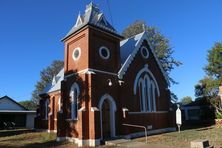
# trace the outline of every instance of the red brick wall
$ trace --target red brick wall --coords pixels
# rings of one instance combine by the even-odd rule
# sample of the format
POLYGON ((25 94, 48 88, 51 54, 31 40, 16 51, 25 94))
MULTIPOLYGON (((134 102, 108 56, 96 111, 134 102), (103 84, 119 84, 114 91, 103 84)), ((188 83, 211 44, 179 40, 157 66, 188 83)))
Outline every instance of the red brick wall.
POLYGON ((65 43, 65 52, 64 57, 65 55, 64 62, 65 73, 69 71, 79 71, 89 67, 89 30, 90 29, 86 28, 84 29, 71 37, 72 38, 67 39, 64 43, 65 43), (77 47, 81 48, 81 52, 80 59, 76 61, 73 60, 72 55, 75 48, 79 48, 77 47))
POLYGON ((53 130, 57 130, 57 117, 58 107, 58 103, 60 96, 60 91, 57 91, 50 93, 46 96, 43 97, 40 101, 40 103, 37 114, 40 114, 40 116, 36 117, 36 121, 35 122, 36 126, 35 127, 39 129, 53 130), (50 108, 50 111, 48 113, 48 118, 46 121, 45 116, 45 103, 46 99, 50 99, 48 107, 50 108))
MULTIPOLYGON (((128 108, 130 112, 140 112, 139 102, 140 103, 138 96, 134 96, 133 91, 134 82, 137 72, 143 68, 145 64, 148 64, 149 69, 155 77, 159 86, 160 92, 160 97, 156 99, 157 111, 169 111, 170 95, 167 89, 167 84, 149 48, 150 56, 146 61, 140 56, 140 52, 138 52, 134 60, 130 65, 123 79, 125 83, 121 86, 119 85, 117 76, 96 72, 96 74, 89 75, 83 74, 75 75, 68 77, 62 82, 61 91, 63 106, 62 105, 63 113, 58 113, 58 130, 57 135, 60 137, 77 137, 81 139, 96 139, 101 137, 100 120, 100 111, 91 111, 91 107, 98 107, 98 104, 101 98, 104 94, 109 94, 114 98, 117 108, 115 115, 116 117, 116 135, 127 134, 140 131, 140 129, 132 129, 122 126, 123 123, 128 123, 144 125, 152 125, 154 129, 172 127, 173 123, 172 113, 147 113, 135 115, 136 114, 129 114, 127 118, 124 119, 122 113, 122 108, 124 107, 128 108), (78 108, 85 108, 85 111, 78 111, 78 121, 70 121, 70 99, 69 94, 71 86, 75 81, 80 85, 80 102, 78 108), (112 86, 108 86, 109 78, 112 82, 112 86)), ((90 28, 86 28, 71 37, 65 41, 65 77, 67 75, 86 68, 90 68, 117 73, 120 68, 119 41, 118 38, 91 27, 90 28), (101 46, 105 46, 109 48, 111 53, 110 59, 106 60, 102 59, 99 55, 99 49, 101 46), (81 47, 81 58, 77 61, 72 60, 72 51, 77 47, 81 47)), ((143 41, 143 46, 149 47, 147 43, 143 41)))
MULTIPOLYGON (((148 59, 144 59, 141 55, 140 51, 138 51, 133 61, 130 65, 127 71, 127 72, 123 78, 124 83, 121 87, 120 103, 122 107, 125 107, 129 109, 129 112, 140 112, 140 100, 139 95, 134 95, 133 91, 134 81, 138 72, 143 68, 145 64, 148 64, 148 68, 153 74, 158 84, 160 91, 160 97, 156 97, 156 110, 159 111, 169 111, 170 97, 170 93, 168 89, 167 84, 161 71, 154 57, 151 53, 151 51, 146 41, 144 41, 141 47, 144 46, 148 49, 150 54, 148 59)), ((173 117, 169 116, 170 112, 168 113, 149 113, 128 115, 128 118, 124 119, 122 119, 122 122, 140 125, 152 125, 154 129, 170 127, 172 127, 175 125, 170 121, 173 121, 173 117)), ((119 128, 124 128, 120 131, 124 132, 122 134, 129 132, 133 132, 140 131, 140 129, 135 129, 135 131, 132 131, 133 128, 120 126, 119 128), (129 130, 130 128, 130 131, 126 131, 129 130)), ((119 118, 122 118, 122 115, 120 115, 119 118)))
POLYGON ((111 35, 95 29, 91 27, 89 37, 90 41, 89 43, 90 47, 89 52, 90 53, 89 60, 89 67, 95 69, 117 73, 120 68, 120 49, 119 45, 120 39, 111 35), (102 59, 99 54, 99 48, 101 47, 103 46, 107 47, 110 51, 110 58, 106 60, 102 59))

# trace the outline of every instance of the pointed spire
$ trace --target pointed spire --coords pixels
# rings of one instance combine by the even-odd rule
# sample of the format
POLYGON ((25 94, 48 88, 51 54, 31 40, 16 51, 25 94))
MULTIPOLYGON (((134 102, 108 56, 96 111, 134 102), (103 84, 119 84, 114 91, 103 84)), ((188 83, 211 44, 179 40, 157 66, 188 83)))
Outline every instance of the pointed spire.
POLYGON ((143 32, 146 32, 146 27, 145 23, 142 24, 143 32))
POLYGON ((88 12, 90 10, 94 10, 98 12, 99 12, 99 9, 97 5, 92 2, 90 2, 86 7, 85 13, 86 12, 88 12))
POLYGON ((88 24, 93 25, 97 27, 113 33, 117 35, 118 35, 116 31, 113 27, 106 19, 103 13, 101 13, 97 5, 96 5, 92 2, 86 6, 86 9, 84 14, 82 16, 79 11, 78 17, 75 24, 67 34, 62 40, 63 41, 72 34, 80 29, 84 26, 88 24))

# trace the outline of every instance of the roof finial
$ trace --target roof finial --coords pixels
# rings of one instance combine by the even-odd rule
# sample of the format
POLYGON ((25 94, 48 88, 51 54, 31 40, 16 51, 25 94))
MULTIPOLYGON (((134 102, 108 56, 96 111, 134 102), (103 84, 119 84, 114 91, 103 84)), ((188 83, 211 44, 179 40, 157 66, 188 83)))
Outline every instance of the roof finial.
POLYGON ((56 79, 55 75, 53 76, 52 85, 54 85, 58 82, 56 82, 56 79))
POLYGON ((143 32, 146 32, 146 27, 145 23, 142 24, 143 32))
POLYGON ((92 2, 94 1, 91 1, 86 7, 85 13, 86 12, 93 9, 99 11, 99 9, 97 5, 92 2))

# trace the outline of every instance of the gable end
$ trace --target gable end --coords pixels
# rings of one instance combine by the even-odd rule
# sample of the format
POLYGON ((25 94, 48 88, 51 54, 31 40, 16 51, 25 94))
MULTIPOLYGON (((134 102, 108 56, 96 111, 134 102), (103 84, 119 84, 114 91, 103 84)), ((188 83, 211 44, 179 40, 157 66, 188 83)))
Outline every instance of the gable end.
POLYGON ((140 37, 139 42, 136 43, 135 48, 133 51, 128 57, 120 69, 118 73, 118 75, 119 79, 123 79, 123 77, 126 73, 130 65, 134 59, 137 53, 142 45, 142 44, 144 40, 147 41, 148 44, 155 59, 159 68, 160 68, 161 72, 163 75, 169 87, 170 85, 169 80, 167 75, 162 66, 162 65, 159 60, 153 48, 150 43, 146 32, 144 31, 141 38, 140 37))

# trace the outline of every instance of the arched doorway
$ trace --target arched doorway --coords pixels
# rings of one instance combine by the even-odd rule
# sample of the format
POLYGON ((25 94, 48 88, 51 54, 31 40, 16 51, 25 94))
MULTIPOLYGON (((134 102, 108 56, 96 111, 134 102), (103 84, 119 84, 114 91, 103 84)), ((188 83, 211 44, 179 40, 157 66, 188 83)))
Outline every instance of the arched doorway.
POLYGON ((111 137, 115 137, 116 136, 115 127, 115 119, 116 105, 114 100, 110 95, 106 94, 102 96, 99 102, 99 107, 98 105, 100 112, 100 121, 101 133, 101 137, 102 139, 106 139, 111 137))

